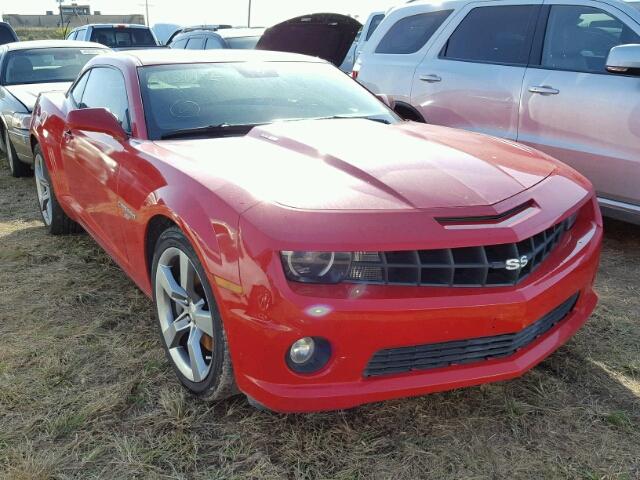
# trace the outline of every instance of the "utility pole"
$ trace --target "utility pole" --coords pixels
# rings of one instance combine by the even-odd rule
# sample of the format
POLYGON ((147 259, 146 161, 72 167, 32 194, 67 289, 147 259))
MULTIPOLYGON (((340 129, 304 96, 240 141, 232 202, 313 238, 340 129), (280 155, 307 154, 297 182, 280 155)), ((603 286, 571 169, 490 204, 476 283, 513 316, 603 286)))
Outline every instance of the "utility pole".
POLYGON ((64 0, 56 0, 59 4, 60 22, 60 27, 61 29, 64 28, 64 20, 62 8, 62 4, 64 0))
POLYGON ((252 0, 248 0, 248 27, 251 27, 251 16, 252 0))
POLYGON ((142 6, 145 7, 145 22, 147 26, 150 26, 149 15, 149 7, 151 7, 155 6, 154 4, 150 4, 149 1, 150 0, 145 0, 145 3, 139 3, 138 6, 142 6))

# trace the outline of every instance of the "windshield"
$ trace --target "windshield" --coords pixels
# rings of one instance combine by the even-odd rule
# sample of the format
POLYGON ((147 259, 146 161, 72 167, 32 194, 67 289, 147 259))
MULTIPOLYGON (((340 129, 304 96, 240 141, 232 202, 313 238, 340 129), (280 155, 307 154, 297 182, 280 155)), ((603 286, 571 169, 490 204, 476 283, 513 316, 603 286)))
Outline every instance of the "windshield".
POLYGON ((640 2, 630 2, 629 4, 633 7, 639 10, 640 10, 640 2))
POLYGON ((54 48, 8 51, 2 72, 2 85, 9 85, 60 82, 70 82, 74 80, 87 62, 98 54, 108 52, 104 49, 88 48, 63 48, 54 48))
POLYGON ((95 28, 92 32, 90 40, 112 48, 147 47, 158 46, 150 30, 143 28, 111 27, 109 28, 95 28))
MULTIPOLYGON (((214 131, 205 128, 215 126, 257 125, 283 121, 338 117, 358 118, 363 117, 387 123, 399 122, 398 117, 374 96, 343 73, 328 64, 296 62, 181 64, 143 67, 138 70, 148 130, 150 138, 176 137, 177 132, 188 132, 194 129, 206 129, 201 134, 215 135, 214 131)), ((226 129, 232 132, 242 132, 237 129, 226 129)))
POLYGON ((248 36, 250 37, 245 37, 227 38, 225 39, 227 43, 231 49, 255 49, 258 42, 261 37, 259 36, 248 36))

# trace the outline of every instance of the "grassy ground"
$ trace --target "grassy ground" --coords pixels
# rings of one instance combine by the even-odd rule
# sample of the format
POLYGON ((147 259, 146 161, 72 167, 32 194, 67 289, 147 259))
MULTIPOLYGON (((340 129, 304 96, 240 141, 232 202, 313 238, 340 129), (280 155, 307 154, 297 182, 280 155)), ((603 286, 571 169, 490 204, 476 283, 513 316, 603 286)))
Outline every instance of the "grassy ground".
POLYGON ((0 170, 0 446, 0 477, 14 479, 119 478, 216 479, 231 478, 448 479, 521 478, 640 479, 640 228, 610 221, 598 286, 602 302, 590 322, 569 344, 520 380, 424 397, 367 406, 346 412, 300 416, 281 416, 256 412, 241 398, 215 404, 201 404, 183 393, 165 362, 153 324, 152 306, 88 236, 46 237, 35 209, 33 179, 10 179, 4 166, 0 170))

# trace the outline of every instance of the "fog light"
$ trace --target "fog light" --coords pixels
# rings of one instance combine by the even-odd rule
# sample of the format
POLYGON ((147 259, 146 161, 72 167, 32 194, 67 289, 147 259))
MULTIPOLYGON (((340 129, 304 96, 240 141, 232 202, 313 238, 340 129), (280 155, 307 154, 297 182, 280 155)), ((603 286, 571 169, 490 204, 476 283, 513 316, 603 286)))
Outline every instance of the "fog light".
POLYGON ((331 357, 332 350, 330 344, 326 339, 319 337, 305 337, 292 344, 285 356, 286 363, 291 370, 300 374, 312 374, 320 370, 327 365, 331 357))
POLYGON ((292 362, 297 365, 301 365, 307 363, 313 356, 315 352, 315 341, 310 337, 306 337, 297 341, 291 346, 289 355, 292 362))

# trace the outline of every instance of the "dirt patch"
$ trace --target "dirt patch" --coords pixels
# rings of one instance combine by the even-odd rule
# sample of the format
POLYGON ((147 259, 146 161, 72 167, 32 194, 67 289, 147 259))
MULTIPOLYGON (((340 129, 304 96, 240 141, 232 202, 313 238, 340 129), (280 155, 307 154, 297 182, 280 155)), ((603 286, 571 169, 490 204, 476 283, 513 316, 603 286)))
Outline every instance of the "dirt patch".
POLYGON ((286 478, 390 479, 529 478, 640 479, 640 228, 608 221, 602 268, 597 284, 602 301, 589 323, 566 346, 534 370, 518 380, 418 398, 371 405, 340 413, 282 416, 256 412, 241 398, 205 405, 184 394, 167 365, 154 329, 152 305, 86 234, 56 239, 45 234, 35 207, 33 179, 10 179, 4 166, 0 171, 0 446, 0 477, 17 479, 80 478, 165 478, 169 479, 286 478))

